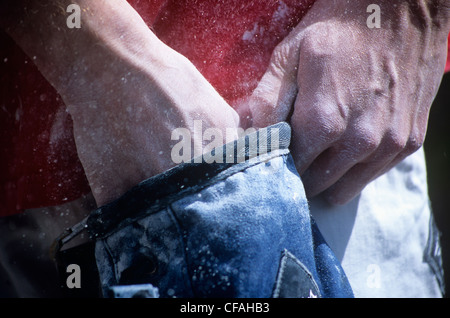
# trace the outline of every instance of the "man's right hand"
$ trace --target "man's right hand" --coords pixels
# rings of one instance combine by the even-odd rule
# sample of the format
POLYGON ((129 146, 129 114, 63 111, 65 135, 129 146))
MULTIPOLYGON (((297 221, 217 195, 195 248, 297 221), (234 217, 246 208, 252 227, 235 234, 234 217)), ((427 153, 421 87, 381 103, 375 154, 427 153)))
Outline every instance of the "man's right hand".
POLYGON ((260 82, 248 104, 254 126, 263 127, 284 120, 290 122, 293 130, 291 148, 293 156, 309 197, 321 194, 331 203, 344 204, 359 194, 368 183, 391 168, 421 146, 425 137, 429 110, 443 74, 447 50, 447 38, 450 27, 450 5, 448 1, 401 1, 381 0, 381 29, 372 29, 367 26, 367 9, 372 0, 346 1, 317 0, 297 27, 275 48, 269 68, 260 82))
POLYGON ((225 128, 237 128, 239 124, 238 115, 224 100, 189 61, 157 39, 137 13, 125 0, 78 1, 81 10, 81 29, 69 29, 66 25, 67 12, 61 9, 74 2, 65 0, 30 1, 22 0, 23 4, 16 7, 14 19, 9 19, 5 29, 35 62, 41 71, 62 97, 73 120, 74 134, 78 153, 98 206, 103 205, 113 200, 141 181, 175 165, 171 158, 171 134, 174 129, 181 127, 193 130, 193 120, 202 120, 203 130, 212 127, 220 129, 225 137, 225 128))

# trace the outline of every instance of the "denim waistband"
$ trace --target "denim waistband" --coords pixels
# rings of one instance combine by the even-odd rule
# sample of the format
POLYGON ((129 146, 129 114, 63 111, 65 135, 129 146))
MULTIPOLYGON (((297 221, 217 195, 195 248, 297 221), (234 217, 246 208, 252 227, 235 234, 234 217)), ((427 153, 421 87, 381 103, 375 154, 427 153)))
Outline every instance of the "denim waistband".
POLYGON ((151 291, 148 284, 155 286, 162 297, 352 297, 352 290, 344 273, 333 253, 321 236, 320 232, 311 216, 301 180, 289 151, 290 135, 290 126, 284 122, 255 131, 212 151, 143 181, 116 200, 95 210, 82 222, 71 229, 63 239, 63 243, 81 231, 87 230, 95 246, 90 250, 95 256, 102 293, 105 297, 113 290, 123 296, 142 291, 151 291), (211 157, 223 159, 211 162, 211 157))
POLYGON ((93 239, 101 238, 113 231, 117 230, 139 218, 157 211, 171 202, 200 190, 229 175, 245 169, 263 160, 268 160, 273 157, 288 153, 288 149, 290 142, 291 133, 290 126, 286 123, 282 122, 271 126, 257 130, 221 147, 222 158, 221 162, 207 163, 205 159, 216 152, 217 148, 208 154, 204 154, 201 158, 194 158, 189 162, 180 164, 160 174, 154 176, 140 183, 118 199, 93 211, 87 219, 84 225, 93 239), (117 211, 124 211, 118 215, 117 211))

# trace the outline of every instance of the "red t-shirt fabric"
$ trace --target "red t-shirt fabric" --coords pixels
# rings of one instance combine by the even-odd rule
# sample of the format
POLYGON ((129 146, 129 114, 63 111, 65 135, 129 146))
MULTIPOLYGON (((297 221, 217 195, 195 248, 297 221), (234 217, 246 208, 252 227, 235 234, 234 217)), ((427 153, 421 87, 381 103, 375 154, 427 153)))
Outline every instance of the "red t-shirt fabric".
MULTIPOLYGON (((33 58, 25 55, 6 34, 0 32, 0 216, 14 215, 27 209, 57 205, 77 199, 90 191, 82 166, 78 158, 72 132, 72 122, 59 95, 40 73, 33 63, 33 58)), ((160 39, 189 59, 231 105, 236 101, 250 94, 267 68, 272 50, 304 16, 315 0, 294 0, 276 1, 254 0, 249 1, 231 0, 224 1, 204 0, 128 0, 160 39)), ((450 72, 450 53, 446 66, 446 72, 450 72)))
MULTIPOLYGON (((14 215, 27 209, 57 205, 77 199, 90 191, 82 166, 78 158, 72 132, 72 122, 59 95, 40 73, 33 63, 33 57, 29 57, 5 34, 0 32, 0 216, 14 215)), ((311 6, 315 0, 291 0, 277 1, 255 0, 248 1, 234 0, 221 1, 207 0, 128 0, 161 40, 188 58, 230 104, 250 94, 266 70, 273 49, 298 23, 311 6)))
POLYGON ((445 73, 446 73, 450 72, 450 34, 449 34, 447 42, 447 48, 448 46, 447 55, 447 59, 445 69, 445 73))

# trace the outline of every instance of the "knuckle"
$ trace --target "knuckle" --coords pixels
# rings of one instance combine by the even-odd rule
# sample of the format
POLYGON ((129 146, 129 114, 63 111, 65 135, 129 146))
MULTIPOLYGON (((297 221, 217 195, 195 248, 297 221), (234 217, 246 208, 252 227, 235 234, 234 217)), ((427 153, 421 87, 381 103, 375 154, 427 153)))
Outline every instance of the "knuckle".
POLYGON ((407 155, 413 153, 423 146, 424 139, 424 135, 419 133, 414 132, 409 134, 405 134, 397 133, 391 131, 387 134, 386 139, 386 143, 390 152, 393 153, 402 153, 407 155))
POLYGON ((403 135, 396 133, 392 133, 392 132, 387 135, 387 143, 391 152, 396 153, 398 153, 404 151, 407 146, 407 139, 408 138, 403 135))
MULTIPOLYGON (((340 118, 329 114, 318 109, 318 107, 312 107, 307 110, 293 115, 293 120, 292 124, 294 129, 302 132, 302 136, 309 140, 312 143, 329 143, 340 139, 345 132, 346 128, 346 123, 340 118)), ((296 108, 297 111, 300 108, 296 108)))
POLYGON ((312 123, 315 121, 320 128, 319 131, 320 131, 319 136, 322 139, 329 141, 338 139, 345 133, 347 126, 345 122, 341 116, 323 110, 320 114, 316 114, 315 118, 311 118, 312 123))
POLYGON ((416 151, 422 147, 425 137, 420 134, 412 134, 408 139, 405 146, 405 152, 410 154, 416 151))
POLYGON ((327 122, 326 124, 322 126, 323 128, 323 133, 327 140, 335 140, 342 136, 345 130, 345 126, 337 122, 327 122))
POLYGON ((380 139, 376 133, 372 131, 366 131, 364 132, 359 134, 357 138, 356 139, 356 145, 355 145, 359 150, 358 152, 366 153, 370 153, 374 151, 379 147, 380 143, 380 139))
POLYGON ((340 33, 335 31, 333 27, 328 24, 330 23, 322 22, 318 22, 313 26, 306 29, 302 45, 304 49, 305 53, 310 54, 315 57, 327 57, 331 56, 330 50, 330 46, 339 41, 338 37, 340 36, 340 33), (317 38, 317 34, 327 35, 325 39, 318 37, 317 38))

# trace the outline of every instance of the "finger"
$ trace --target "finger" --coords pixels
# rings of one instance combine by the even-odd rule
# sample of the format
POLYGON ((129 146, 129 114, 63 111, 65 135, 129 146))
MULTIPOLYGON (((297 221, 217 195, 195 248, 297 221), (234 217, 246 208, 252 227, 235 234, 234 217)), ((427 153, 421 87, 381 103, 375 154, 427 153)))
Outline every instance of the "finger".
POLYGON ((321 193, 334 184, 345 175, 356 165, 361 162, 378 161, 382 163, 391 160, 393 155, 401 150, 393 151, 389 148, 385 138, 379 137, 376 127, 367 123, 364 130, 357 126, 353 127, 345 126, 345 133, 340 134, 335 134, 335 139, 339 138, 332 146, 318 156, 310 165, 302 176, 303 181, 307 190, 307 194, 311 197, 321 193), (379 156, 379 159, 374 157, 379 156))
POLYGON ((298 51, 297 46, 291 47, 287 41, 277 46, 272 55, 268 68, 250 97, 248 101, 248 108, 251 114, 251 119, 253 127, 257 128, 264 127, 282 121, 286 121, 292 109, 298 91, 297 82, 298 51))
POLYGON ((338 141, 342 138, 347 126, 346 120, 340 113, 339 109, 332 103, 330 103, 317 95, 312 96, 305 92, 298 99, 295 104, 293 113, 290 119, 292 130, 292 136, 291 149, 296 165, 298 172, 302 176, 317 158, 322 157, 327 158, 327 154, 335 153, 339 149, 339 145, 338 141))
POLYGON ((308 197, 313 197, 324 191, 334 184, 360 161, 365 159, 366 154, 362 153, 357 153, 352 149, 347 149, 340 146, 333 146, 329 148, 316 157, 306 170, 301 176, 305 189, 306 193, 308 197))
POLYGON ((360 163, 351 168, 342 178, 323 192, 324 198, 330 203, 336 205, 343 205, 348 203, 360 194, 368 184, 394 167, 400 161, 393 160, 386 165, 370 163, 360 163))
POLYGON ((360 194, 369 183, 390 170, 415 151, 416 147, 412 145, 411 147, 409 142, 401 151, 395 151, 386 156, 385 149, 388 148, 392 148, 392 145, 384 146, 382 150, 380 146, 380 149, 366 160, 355 165, 350 169, 334 184, 324 191, 324 196, 327 201, 333 204, 340 205, 346 204, 360 194))

